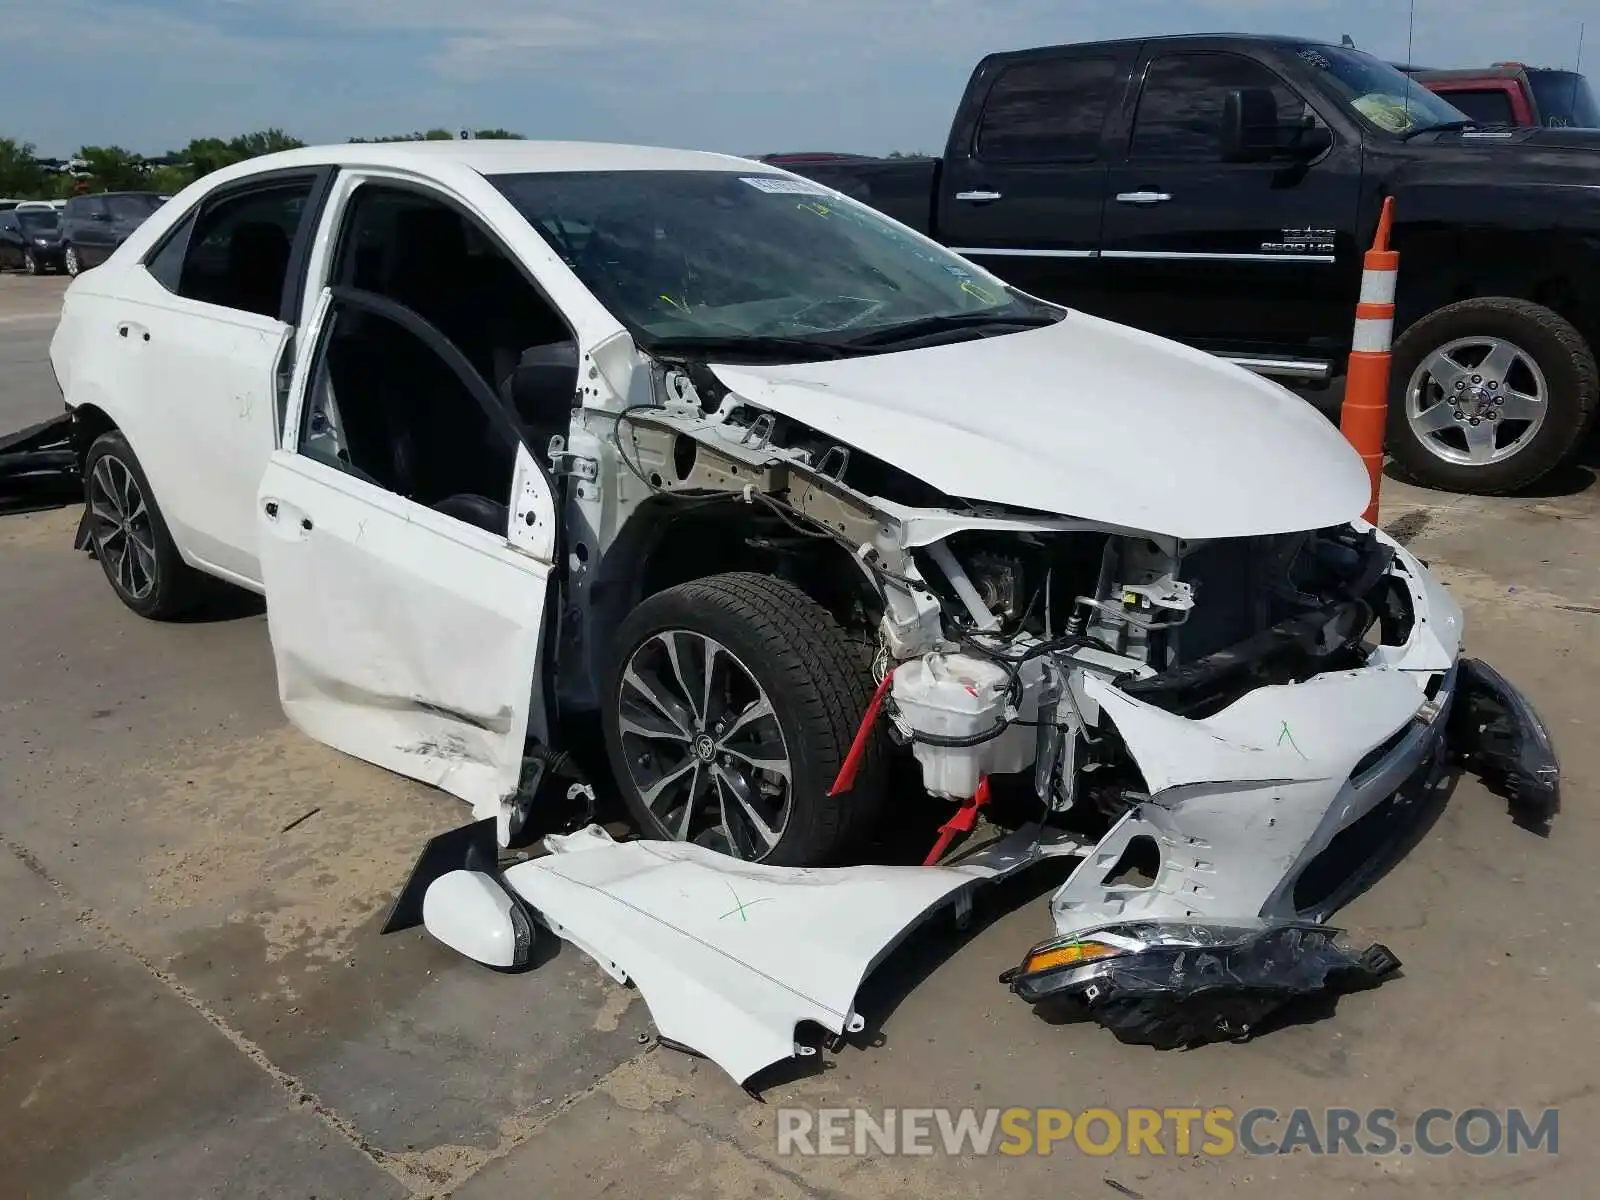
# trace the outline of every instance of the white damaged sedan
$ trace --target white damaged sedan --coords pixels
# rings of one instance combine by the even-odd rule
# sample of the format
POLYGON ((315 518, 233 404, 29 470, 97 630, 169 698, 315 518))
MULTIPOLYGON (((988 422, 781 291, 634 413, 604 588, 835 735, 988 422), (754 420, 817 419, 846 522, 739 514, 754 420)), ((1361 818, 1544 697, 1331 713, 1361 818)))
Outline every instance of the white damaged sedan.
POLYGON ((1051 902, 1054 930, 1005 978, 1026 1000, 1078 1003, 1127 1039, 1169 1044, 1240 1033, 1287 995, 1378 980, 1396 964, 1380 946, 1356 956, 1321 923, 1370 878, 1452 749, 1539 822, 1556 810, 1556 760, 1539 718, 1498 673, 1461 657, 1461 611, 1412 554, 1360 519, 1369 486, 1360 460, 1320 416, 1279 386, 1189 348, 1032 298, 885 216, 808 181, 737 157, 604 145, 471 142, 311 147, 227 168, 186 189, 68 292, 51 353, 84 459, 86 543, 125 605, 153 619, 185 613, 218 580, 264 593, 283 708, 308 736, 468 800, 475 822, 430 844, 392 914, 495 966, 519 967, 542 926, 642 988, 664 1038, 706 1053, 740 1080, 795 1052, 802 1021, 842 1035, 862 1026, 853 1001, 864 974, 925 915, 1048 856, 1077 860, 1051 902), (566 731, 595 716, 640 840, 616 843, 594 826, 546 839, 547 855, 501 871, 496 854, 573 776, 566 731), (873 830, 938 805, 946 823, 924 866, 860 865, 873 830), (889 787, 897 761, 927 794, 889 787))

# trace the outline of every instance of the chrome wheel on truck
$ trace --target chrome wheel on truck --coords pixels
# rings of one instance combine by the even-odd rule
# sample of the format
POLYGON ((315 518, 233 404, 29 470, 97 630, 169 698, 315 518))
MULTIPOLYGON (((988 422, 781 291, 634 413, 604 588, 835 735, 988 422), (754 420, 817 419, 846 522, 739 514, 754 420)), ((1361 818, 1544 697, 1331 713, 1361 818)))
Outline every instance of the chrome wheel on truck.
POLYGON ((1504 461, 1523 450, 1537 436, 1549 409, 1549 385, 1535 358, 1517 344, 1502 338, 1479 336, 1453 340, 1427 356, 1412 373, 1406 389, 1406 418, 1423 446, 1447 463, 1477 466, 1504 461))
POLYGON ((1457 492, 1497 494, 1528 486, 1562 465, 1580 450, 1600 400, 1600 374, 1592 351, 1576 328, 1557 313, 1528 301, 1503 296, 1462 301, 1437 310, 1408 328, 1395 344, 1390 384, 1388 449, 1400 471, 1418 484, 1457 492))

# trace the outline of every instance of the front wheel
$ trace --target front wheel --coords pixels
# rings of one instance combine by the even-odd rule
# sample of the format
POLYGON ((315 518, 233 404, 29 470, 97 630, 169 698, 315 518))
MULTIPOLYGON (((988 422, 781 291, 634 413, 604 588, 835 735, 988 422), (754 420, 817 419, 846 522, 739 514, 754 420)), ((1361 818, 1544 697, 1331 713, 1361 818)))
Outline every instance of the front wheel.
POLYGON ((623 621, 606 681, 603 716, 608 753, 625 801, 646 837, 695 843, 744 860, 791 866, 817 865, 836 860, 878 804, 884 785, 884 754, 876 736, 850 792, 829 796, 871 695, 870 674, 831 615, 796 586, 772 576, 734 572, 690 582, 650 596, 623 621))
POLYGON ((32 250, 28 250, 24 252, 23 263, 23 269, 26 274, 31 275, 36 275, 40 274, 40 266, 36 257, 32 250))
POLYGON ((1456 492, 1496 495, 1529 486, 1577 454, 1600 401, 1600 379, 1594 354, 1577 329, 1557 313, 1526 300, 1494 297, 1464 301, 1441 308, 1410 327, 1394 346, 1389 403, 1389 451, 1403 473, 1418 484, 1456 492))
POLYGON ((78 276, 82 269, 81 263, 76 246, 67 246, 64 252, 64 265, 67 274, 72 277, 78 276))

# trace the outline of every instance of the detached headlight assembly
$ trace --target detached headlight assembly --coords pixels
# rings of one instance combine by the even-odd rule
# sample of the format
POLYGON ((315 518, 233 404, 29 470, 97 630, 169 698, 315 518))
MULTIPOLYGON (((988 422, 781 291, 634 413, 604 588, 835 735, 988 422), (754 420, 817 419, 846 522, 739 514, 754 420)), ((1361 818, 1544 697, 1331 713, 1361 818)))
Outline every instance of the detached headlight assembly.
POLYGON ((1179 921, 1137 921, 1110 924, 1034 946, 1020 965, 1000 977, 1010 990, 1030 1003, 1061 1000, 1075 1003, 1124 1041, 1166 1048, 1247 1037, 1265 1014, 1298 996, 1358 990, 1375 985, 1400 966, 1398 959, 1385 947, 1376 944, 1359 953, 1342 944, 1342 930, 1305 922, 1239 922, 1207 924, 1179 921))

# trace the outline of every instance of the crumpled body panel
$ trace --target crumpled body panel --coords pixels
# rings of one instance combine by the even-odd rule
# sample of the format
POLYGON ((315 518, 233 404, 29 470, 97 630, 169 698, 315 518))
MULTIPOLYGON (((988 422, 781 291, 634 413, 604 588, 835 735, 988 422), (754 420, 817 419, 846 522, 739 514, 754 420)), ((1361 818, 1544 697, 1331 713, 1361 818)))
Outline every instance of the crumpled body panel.
POLYGON ((1150 798, 1125 813, 1056 893, 1051 905, 1057 931, 1064 934, 1123 919, 1208 920, 1298 916, 1293 894, 1298 875, 1335 837, 1436 761, 1444 736, 1452 686, 1448 679, 1422 718, 1425 697, 1408 671, 1367 668, 1318 676, 1304 683, 1257 688, 1209 719, 1188 720, 1127 696, 1107 682, 1090 680, 1084 689, 1119 732, 1150 787, 1150 798), (1155 879, 1147 884, 1118 882, 1117 870, 1136 840, 1160 857, 1155 879))
POLYGON ((631 979, 639 988, 663 1038, 703 1053, 739 1082, 796 1053, 796 1025, 809 1021, 837 1035, 861 1027, 852 1006, 867 973, 912 930, 965 889, 1037 860, 1021 849, 1038 831, 1020 831, 968 865, 940 868, 905 867, 785 868, 749 864, 695 845, 654 841, 613 842, 600 828, 592 827, 571 835, 545 839, 551 854, 507 869, 504 878, 550 928, 594 958, 617 979, 631 979))

